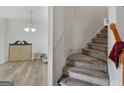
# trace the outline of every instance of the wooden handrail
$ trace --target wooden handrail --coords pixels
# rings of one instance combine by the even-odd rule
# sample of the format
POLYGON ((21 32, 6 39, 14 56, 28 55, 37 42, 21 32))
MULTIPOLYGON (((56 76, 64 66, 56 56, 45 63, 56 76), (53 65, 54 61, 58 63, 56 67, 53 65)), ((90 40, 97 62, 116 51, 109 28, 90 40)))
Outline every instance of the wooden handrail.
MULTIPOLYGON (((110 24, 110 29, 111 29, 114 35, 116 42, 121 41, 121 39, 118 32, 115 24, 113 23, 110 24)), ((124 49, 123 47, 121 55, 121 59, 119 60, 121 60, 122 68, 122 84, 124 87, 124 49)))
POLYGON ((121 41, 121 39, 118 32, 115 24, 113 23, 110 24, 110 29, 111 29, 114 35, 116 42, 121 41))

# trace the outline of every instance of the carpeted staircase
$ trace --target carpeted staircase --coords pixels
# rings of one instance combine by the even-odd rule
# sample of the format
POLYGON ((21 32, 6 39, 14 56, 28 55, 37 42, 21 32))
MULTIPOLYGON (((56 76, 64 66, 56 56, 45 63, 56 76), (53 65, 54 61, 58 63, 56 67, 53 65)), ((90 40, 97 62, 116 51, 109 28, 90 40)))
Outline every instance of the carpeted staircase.
POLYGON ((60 86, 105 86, 109 85, 109 80, 107 66, 107 26, 104 26, 99 32, 99 33, 95 35, 97 36, 93 38, 92 41, 87 44, 87 47, 82 49, 82 53, 77 53, 73 54, 67 58, 67 64, 64 68, 63 71, 63 75, 58 82, 60 86))

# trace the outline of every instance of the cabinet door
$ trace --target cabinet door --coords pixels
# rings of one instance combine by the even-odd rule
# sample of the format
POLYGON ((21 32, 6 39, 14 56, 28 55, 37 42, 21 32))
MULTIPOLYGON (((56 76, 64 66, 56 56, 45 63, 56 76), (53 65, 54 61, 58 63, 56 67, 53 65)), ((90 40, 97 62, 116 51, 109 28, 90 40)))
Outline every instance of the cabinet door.
POLYGON ((32 46, 30 45, 16 45, 18 46, 14 45, 12 46, 10 46, 9 50, 10 48, 9 53, 9 61, 17 61, 30 60, 32 59, 32 46))

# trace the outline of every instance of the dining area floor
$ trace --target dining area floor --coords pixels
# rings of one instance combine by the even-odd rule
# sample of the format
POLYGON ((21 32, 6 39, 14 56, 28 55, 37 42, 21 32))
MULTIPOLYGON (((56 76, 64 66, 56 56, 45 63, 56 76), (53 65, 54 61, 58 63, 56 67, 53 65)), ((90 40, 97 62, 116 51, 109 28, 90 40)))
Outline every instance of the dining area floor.
POLYGON ((7 62, 3 64, 0 65, 0 81, 4 81, 13 82, 13 85, 16 86, 47 86, 47 75, 48 73, 47 64, 42 62, 43 61, 37 60, 33 61, 25 61, 11 62, 7 62))

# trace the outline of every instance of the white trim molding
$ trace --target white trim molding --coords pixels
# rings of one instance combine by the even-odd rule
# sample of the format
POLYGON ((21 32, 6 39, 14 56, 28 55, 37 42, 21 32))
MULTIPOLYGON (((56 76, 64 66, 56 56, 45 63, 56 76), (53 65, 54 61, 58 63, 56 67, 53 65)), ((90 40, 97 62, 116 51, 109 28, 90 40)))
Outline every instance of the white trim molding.
POLYGON ((53 84, 53 6, 49 6, 48 9, 48 86, 52 86, 53 84))

